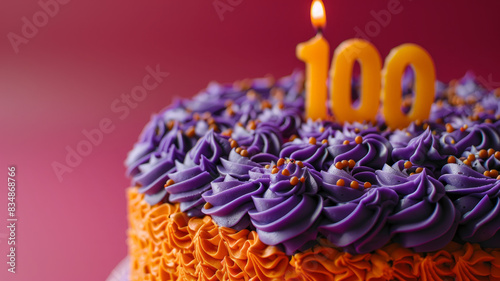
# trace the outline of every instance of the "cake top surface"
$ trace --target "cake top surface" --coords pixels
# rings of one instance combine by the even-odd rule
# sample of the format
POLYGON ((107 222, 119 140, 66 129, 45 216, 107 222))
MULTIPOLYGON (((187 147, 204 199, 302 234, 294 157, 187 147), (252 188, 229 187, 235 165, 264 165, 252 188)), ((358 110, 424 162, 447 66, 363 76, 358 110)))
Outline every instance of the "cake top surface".
MULTIPOLYGON (((213 83, 191 100, 179 100, 151 118, 126 160, 127 173, 150 205, 166 202, 179 203, 181 210, 191 216, 210 215, 219 226, 255 230, 265 244, 282 246, 288 254, 310 247, 319 238, 326 238, 335 245, 353 253, 371 252, 392 240, 417 251, 434 251, 453 241, 477 242, 487 247, 500 247, 500 185, 498 181, 500 166, 500 107, 499 92, 483 88, 471 73, 459 80, 448 83, 436 83, 436 97, 428 120, 416 121, 403 130, 388 130, 381 117, 372 123, 339 124, 332 120, 305 120, 304 115, 303 78, 300 72, 275 81, 270 77, 243 81, 228 85, 213 83)), ((413 77, 410 70, 402 80, 403 103, 402 111, 407 113, 411 109, 413 77)), ((355 106, 359 96, 359 81, 354 80, 352 97, 355 106)))

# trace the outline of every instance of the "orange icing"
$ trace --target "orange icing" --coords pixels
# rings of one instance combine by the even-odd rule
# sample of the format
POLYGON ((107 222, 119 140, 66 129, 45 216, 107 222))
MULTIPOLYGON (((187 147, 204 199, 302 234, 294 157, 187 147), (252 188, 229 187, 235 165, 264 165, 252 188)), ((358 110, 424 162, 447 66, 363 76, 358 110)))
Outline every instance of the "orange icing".
POLYGON ((374 252, 367 254, 352 255, 339 250, 326 240, 322 239, 311 249, 288 256, 277 247, 267 245, 261 242, 256 232, 247 230, 237 231, 233 229, 217 226, 208 215, 202 218, 190 218, 180 212, 178 204, 165 203, 152 206, 148 205, 136 188, 129 188, 128 193, 128 209, 129 225, 128 236, 129 254, 131 258, 131 281, 202 280, 220 280, 243 281, 266 280, 306 281, 327 280, 335 281, 366 280, 374 281, 391 280, 491 280, 500 281, 500 249, 483 249, 477 244, 460 244, 452 242, 440 251, 429 253, 416 253, 397 244, 390 244, 374 252))

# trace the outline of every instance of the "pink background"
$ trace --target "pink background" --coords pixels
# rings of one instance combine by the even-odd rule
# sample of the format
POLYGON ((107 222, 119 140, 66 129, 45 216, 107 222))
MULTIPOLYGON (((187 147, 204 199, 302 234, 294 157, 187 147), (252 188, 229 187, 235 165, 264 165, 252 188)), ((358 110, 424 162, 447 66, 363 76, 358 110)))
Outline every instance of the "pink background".
MULTIPOLYGON (((220 3, 232 3, 235 7, 219 16, 211 1, 178 1, 156 0, 143 1, 75 0, 63 5, 26 44, 20 44, 17 55, 7 36, 11 32, 21 36, 24 16, 30 20, 42 10, 37 1, 1 0, 0 5, 0 175, 1 185, 0 191, 0 280, 36 280, 73 281, 104 280, 114 267, 126 254, 126 212, 125 189, 129 182, 124 175, 123 161, 150 115, 169 104, 174 96, 190 97, 213 80, 228 82, 248 77, 259 77, 269 73, 279 77, 304 67, 295 57, 295 45, 312 37, 314 33, 309 21, 309 0, 298 1, 282 0, 216 0, 220 3), (59 181, 51 166, 54 161, 65 163, 66 147, 74 148, 85 138, 81 131, 96 129, 103 118, 110 118, 115 131, 104 135, 101 143, 94 145, 91 153, 59 181), (8 274, 6 263, 7 168, 10 164, 17 167, 17 274, 8 274), (171 74, 122 120, 109 108, 113 101, 142 83, 148 64, 171 74)), ((392 48, 404 42, 414 42, 426 48, 435 60, 438 78, 445 81, 460 77, 470 68, 492 86, 500 85, 500 23, 498 19, 499 1, 464 1, 400 0, 402 12, 392 15, 385 27, 375 23, 374 13, 386 8, 389 1, 355 1, 325 0, 328 22, 325 34, 333 49, 342 41, 356 36, 356 26, 363 30, 368 26, 371 40, 385 57, 392 48)))

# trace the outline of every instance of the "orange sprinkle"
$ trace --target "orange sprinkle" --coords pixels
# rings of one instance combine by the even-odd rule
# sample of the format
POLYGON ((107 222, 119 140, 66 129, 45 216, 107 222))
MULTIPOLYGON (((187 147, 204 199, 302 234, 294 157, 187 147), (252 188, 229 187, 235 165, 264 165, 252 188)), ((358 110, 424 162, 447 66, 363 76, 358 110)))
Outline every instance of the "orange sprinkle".
POLYGON ((345 145, 347 145, 351 143, 347 140, 346 140, 342 143, 345 145))
POLYGON ((302 161, 296 161, 296 164, 301 168, 305 167, 304 166, 304 165, 302 161))
POLYGON ((195 136, 195 129, 192 125, 191 128, 190 126, 186 132, 186 136, 190 138, 195 136))
POLYGON ((244 157, 248 157, 249 154, 247 150, 243 149, 242 151, 241 149, 240 155, 244 157))
POLYGON ((348 164, 350 169, 354 168, 356 164, 356 163, 353 159, 349 159, 351 160, 348 160, 348 164))
POLYGON ((445 128, 446 126, 446 131, 449 133, 453 132, 454 130, 453 126, 449 123, 446 123, 445 128))
POLYGON ((493 170, 490 170, 491 177, 496 178, 499 174, 499 172, 495 169, 491 169, 493 170))
POLYGON ((278 104, 278 108, 281 109, 285 108, 284 107, 284 103, 283 102, 279 102, 278 104))
POLYGON ((226 136, 231 136, 232 134, 232 129, 229 129, 225 130, 225 131, 221 133, 221 135, 226 136))
POLYGON ((264 109, 268 108, 272 108, 272 104, 267 100, 265 100, 261 102, 261 107, 264 109))
POLYGON ((277 165, 278 167, 284 164, 285 163, 285 159, 284 158, 280 158, 277 162, 277 165))
POLYGON ((319 130, 319 132, 323 133, 325 130, 325 128, 324 127, 320 127, 319 130))
POLYGON ((488 157, 488 153, 485 149, 481 149, 478 154, 479 157, 483 159, 487 158, 488 157))
POLYGON ((406 161, 404 164, 404 168, 407 169, 411 168, 412 167, 412 163, 410 161, 406 161))
POLYGON ((254 130, 256 129, 256 125, 255 121, 251 120, 252 121, 249 121, 246 128, 249 130, 254 130))
POLYGON ((424 170, 423 169, 422 167, 418 167, 415 171, 416 173, 420 173, 424 170))
POLYGON ((293 185, 297 185, 299 182, 299 178, 295 176, 293 176, 290 180, 290 184, 293 185))
POLYGON ((309 143, 315 145, 317 142, 316 138, 312 137, 309 138, 309 143))
POLYGON ((352 188, 357 189, 359 187, 359 183, 356 181, 351 181, 350 186, 352 188))
POLYGON ((342 169, 345 167, 343 165, 340 161, 336 163, 335 166, 337 169, 342 169))
POLYGON ((494 154, 494 156, 495 158, 500 160, 500 152, 498 151, 497 150, 494 154))
POLYGON ((470 160, 468 161, 473 162, 475 159, 476 161, 475 155, 474 154, 470 154, 467 156, 467 160, 470 160))
POLYGON ((305 177, 301 177, 300 180, 303 184, 305 181, 305 177))
POLYGON ((422 125, 422 121, 420 119, 416 119, 418 120, 415 120, 415 125, 419 126, 422 125))
POLYGON ((200 116, 199 113, 195 113, 193 114, 193 118, 195 121, 199 121, 200 120, 200 116))
POLYGON ((464 162, 463 163, 466 165, 471 166, 471 162, 467 159, 466 159, 462 161, 464 162))
POLYGON ((356 144, 361 144, 363 142, 363 138, 360 136, 356 136, 355 140, 356 144))
POLYGON ((346 160, 342 160, 341 163, 343 167, 348 167, 349 165, 348 161, 346 160))
POLYGON ((235 152, 239 154, 241 152, 242 148, 241 147, 237 147, 235 150, 235 152))
POLYGON ((235 148, 238 147, 238 144, 235 140, 231 140, 230 142, 231 148, 235 148))
POLYGON ((365 182, 364 184, 364 188, 370 188, 372 186, 370 182, 365 182))
POLYGON ((214 206, 210 203, 208 202, 204 205, 204 209, 209 209, 213 207, 214 206))
POLYGON ((484 171, 483 175, 487 177, 491 177, 491 173, 488 171, 484 171))
POLYGON ((282 175, 286 176, 290 176, 290 171, 287 169, 283 169, 282 171, 282 175))
POLYGON ((270 165, 268 164, 264 166, 266 167, 264 168, 269 169, 270 167, 270 165))
POLYGON ((324 139, 320 142, 323 144, 327 144, 328 143, 327 139, 324 139))
POLYGON ((500 174, 499 177, 498 175, 496 179, 499 180, 500 180, 500 174))
POLYGON ((289 141, 292 141, 296 139, 297 137, 297 135, 293 134, 295 135, 292 135, 289 139, 289 141))
POLYGON ((337 179, 336 185, 339 186, 344 186, 345 185, 345 181, 343 179, 339 179, 338 181, 337 179))
POLYGON ((275 174, 279 172, 279 169, 277 168, 273 168, 271 172, 273 174, 275 174))
POLYGON ((495 153, 495 150, 493 148, 489 148, 491 149, 488 149, 488 157, 489 157, 495 153))
POLYGON ((175 180, 169 179, 164 186, 165 187, 167 187, 176 183, 173 181, 175 180))

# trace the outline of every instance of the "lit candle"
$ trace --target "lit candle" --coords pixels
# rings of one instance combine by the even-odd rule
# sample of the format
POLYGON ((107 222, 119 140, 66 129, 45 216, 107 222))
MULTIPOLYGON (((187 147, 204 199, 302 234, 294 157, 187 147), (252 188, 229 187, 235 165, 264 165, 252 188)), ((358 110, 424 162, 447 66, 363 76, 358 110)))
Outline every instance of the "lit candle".
POLYGON ((382 112, 384 116, 386 124, 392 129, 403 128, 407 126, 413 121, 419 120, 423 121, 428 119, 435 94, 435 70, 433 61, 428 52, 418 45, 412 44, 403 44, 392 50, 385 60, 385 65, 382 74, 383 78, 382 101, 383 105, 382 112), (405 114, 401 111, 402 103, 402 90, 401 83, 403 72, 408 65, 412 66, 415 73, 415 77, 413 105, 409 113, 405 114))
POLYGON ((369 42, 361 39, 350 39, 339 45, 335 51, 332 63, 332 68, 330 73, 330 77, 332 84, 330 91, 331 107, 337 122, 341 123, 346 122, 350 122, 375 121, 380 103, 381 78, 382 60, 380 55, 376 48, 369 42), (360 62, 361 76, 361 80, 360 103, 356 109, 353 109, 351 95, 351 86, 353 66, 356 61, 360 62))
POLYGON ((316 36, 306 42, 301 43, 297 46, 296 53, 297 57, 306 63, 306 89, 305 104, 306 118, 310 118, 314 120, 327 118, 327 84, 326 84, 328 73, 329 45, 322 35, 322 30, 326 24, 325 8, 321 0, 313 0, 311 7, 311 21, 313 25, 317 30, 316 36))

